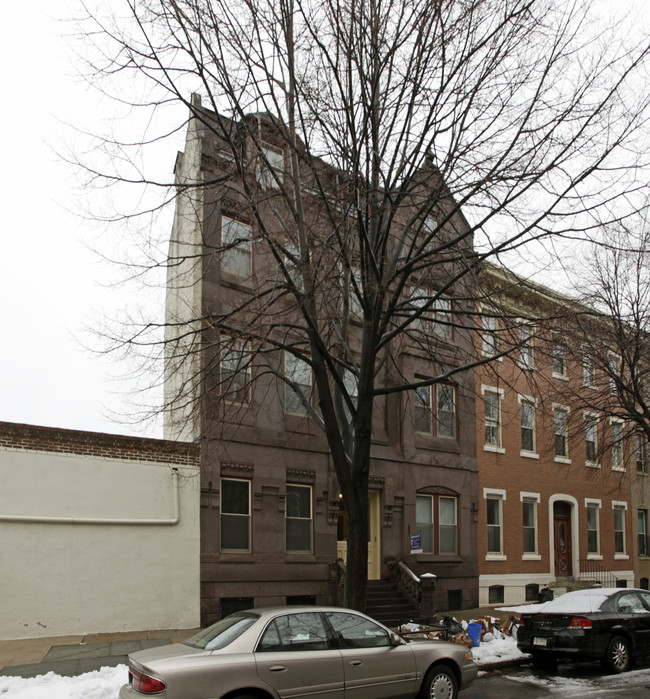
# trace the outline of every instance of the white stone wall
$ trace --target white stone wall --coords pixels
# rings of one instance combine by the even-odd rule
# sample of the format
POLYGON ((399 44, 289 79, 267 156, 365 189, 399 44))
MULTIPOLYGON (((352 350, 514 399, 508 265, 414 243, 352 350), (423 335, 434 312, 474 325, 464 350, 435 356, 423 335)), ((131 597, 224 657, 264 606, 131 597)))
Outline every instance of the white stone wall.
POLYGON ((200 552, 198 467, 46 451, 0 449, 0 640, 106 632, 193 627, 199 626, 200 602, 199 560, 200 552))

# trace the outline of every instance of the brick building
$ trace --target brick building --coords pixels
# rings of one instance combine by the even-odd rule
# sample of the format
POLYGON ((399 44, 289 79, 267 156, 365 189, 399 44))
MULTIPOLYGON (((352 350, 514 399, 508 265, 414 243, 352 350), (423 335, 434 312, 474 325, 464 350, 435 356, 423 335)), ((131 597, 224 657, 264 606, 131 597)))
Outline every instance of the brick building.
MULTIPOLYGON (((312 601, 320 603, 337 602, 339 571, 336 560, 346 556, 346 522, 327 441, 302 401, 257 359, 244 369, 229 366, 235 352, 245 353, 245 344, 218 357, 218 329, 203 330, 224 308, 246 303, 256 285, 277 275, 278 261, 255 242, 257 224, 243 187, 259 187, 262 197, 274 192, 269 167, 282 176, 284 153, 274 137, 274 121, 262 115, 251 115, 260 131, 261 146, 245 136, 240 146, 246 154, 252 151, 248 171, 238 176, 231 152, 210 123, 221 117, 203 108, 195 97, 184 150, 175 164, 179 193, 171 239, 167 302, 168 340, 166 391, 168 410, 164 436, 202 441, 201 525, 202 620, 205 624, 240 606, 312 601), (218 403, 212 381, 227 374, 241 382, 236 400, 218 403), (197 340, 175 332, 174 328, 197 328, 197 340), (233 235, 246 241, 216 254, 233 235), (266 167, 256 164, 255 147, 265 151, 266 167)), ((376 402, 372 436, 369 502, 369 580, 380 580, 394 575, 394 563, 401 560, 418 576, 427 573, 437 576, 434 605, 438 609, 471 607, 477 604, 476 517, 478 496, 475 439, 474 378, 471 369, 436 387, 387 395, 376 402), (422 533, 422 552, 411 554, 410 534, 422 533)), ((460 282, 445 291, 446 296, 428 323, 436 350, 436 360, 413 344, 397 351, 393 377, 384 371, 381 381, 433 376, 442 363, 450 368, 473 354, 472 332, 451 320, 470 309, 471 292, 460 282)), ((291 356, 278 352, 264 361, 282 367, 309 396, 313 377, 291 356)), ((360 335, 361 325, 351 300, 352 332, 360 335)), ((451 221, 457 227, 467 226, 459 213, 451 221)))
POLYGON ((536 599, 539 589, 549 583, 563 591, 581 580, 609 585, 632 585, 641 583, 635 572, 637 556, 637 513, 631 489, 631 479, 646 479, 636 463, 640 457, 633 435, 628 435, 621 420, 605 415, 603 400, 609 400, 608 381, 591 362, 589 354, 567 334, 574 302, 545 288, 527 282, 489 265, 484 280, 487 301, 482 306, 482 326, 476 335, 477 353, 498 358, 476 372, 477 412, 477 451, 480 499, 478 536, 481 604, 513 604, 536 599), (563 332, 558 332, 557 318, 562 318, 563 332))

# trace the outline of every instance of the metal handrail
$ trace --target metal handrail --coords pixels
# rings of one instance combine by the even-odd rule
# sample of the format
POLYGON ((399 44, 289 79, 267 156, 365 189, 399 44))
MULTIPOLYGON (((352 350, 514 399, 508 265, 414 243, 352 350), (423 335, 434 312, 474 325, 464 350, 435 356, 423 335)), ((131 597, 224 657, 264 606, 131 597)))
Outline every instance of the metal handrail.
POLYGON ((614 573, 605 568, 602 564, 597 561, 590 559, 579 559, 579 566, 580 572, 579 576, 581 580, 593 579, 594 583, 606 587, 617 587, 617 579, 614 573))

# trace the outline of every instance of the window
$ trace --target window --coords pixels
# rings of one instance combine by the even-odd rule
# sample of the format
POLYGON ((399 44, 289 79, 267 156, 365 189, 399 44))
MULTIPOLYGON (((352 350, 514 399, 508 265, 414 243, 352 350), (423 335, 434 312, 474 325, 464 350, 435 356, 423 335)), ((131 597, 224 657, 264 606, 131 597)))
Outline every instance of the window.
POLYGON ((421 534, 422 553, 445 555, 457 554, 457 498, 453 496, 431 495, 417 495, 416 500, 416 530, 421 534))
POLYGON ((338 612, 326 612, 325 615, 332 626, 336 637, 341 640, 343 647, 353 649, 377 647, 388 647, 392 645, 390 637, 387 631, 370 620, 352 613, 338 612))
POLYGON ((614 517, 614 532, 615 554, 621 555, 625 555, 626 551, 625 538, 625 517, 626 505, 622 505, 618 503, 613 503, 614 517))
POLYGON ((258 180, 263 189, 278 188, 283 179, 284 163, 283 151, 279 148, 270 145, 266 143, 262 143, 260 147, 260 151, 258 173, 258 180))
POLYGON ((595 368, 592 357, 589 352, 584 352, 583 357, 583 385, 591 388, 595 388, 596 384, 595 375, 595 368))
POLYGON ((423 288, 416 286, 411 286, 409 293, 409 304, 411 311, 411 315, 413 319, 409 326, 413 331, 428 332, 430 323, 430 313, 427 306, 430 300, 430 292, 423 288))
POLYGON ((311 394, 311 368, 307 362, 299 358, 288 352, 285 352, 285 377, 292 385, 285 383, 285 412, 300 415, 307 415, 307 409, 305 402, 309 403, 311 394))
POLYGON ((415 420, 415 431, 426 434, 432 434, 432 419, 431 388, 429 386, 415 388, 415 402, 414 406, 415 420))
POLYGON ((244 404, 249 402, 249 390, 251 378, 250 357, 246 343, 240 343, 235 340, 229 339, 224 341, 220 370, 221 391, 227 400, 244 404))
POLYGON ((592 465, 597 465, 597 418, 586 413, 585 418, 585 443, 586 463, 592 465))
POLYGON ((502 391, 496 390, 484 389, 484 404, 485 426, 485 447, 497 449, 501 448, 501 401, 502 391))
POLYGON ((500 554, 503 552, 502 539, 502 498, 497 496, 488 496, 486 500, 487 514, 487 550, 488 554, 500 554))
POLYGON ((436 423, 438 436, 453 438, 456 436, 455 387, 444 384, 439 384, 436 386, 437 400, 437 418, 436 423))
POLYGON ((617 420, 612 420, 610 427, 611 433, 611 448, 612 468, 616 470, 625 470, 624 465, 623 440, 623 423, 617 420))
POLYGON ((457 498, 440 496, 438 499, 439 529, 439 554, 453 554, 457 553, 457 498))
POLYGON ((609 388, 610 394, 617 395, 617 384, 622 372, 622 357, 613 352, 608 352, 607 359, 607 366, 609 377, 609 388))
POLYGON ((535 422, 535 404, 533 400, 520 396, 521 408, 521 449, 523 452, 536 453, 535 422))
POLYGON ((555 441, 555 455, 556 459, 568 459, 569 455, 568 448, 568 408, 561 406, 553 406, 555 441))
POLYGON ((500 585, 489 586, 488 593, 489 604, 500 604, 504 603, 504 586, 500 585))
POLYGON ((528 369, 533 368, 534 364, 533 347, 533 327, 525 324, 519 326, 519 363, 522 368, 528 369))
POLYGON ((534 583, 530 583, 525 586, 525 601, 530 602, 539 602, 539 584, 534 583))
POLYGON ((437 336, 448 338, 452 336, 451 299, 447 297, 440 297, 435 300, 433 305, 434 313, 433 331, 437 336))
POLYGON ((523 554, 537 554, 537 501, 532 499, 524 499, 522 503, 523 511, 523 554))
POLYGON ((489 311, 483 308, 481 318, 482 330, 481 334, 482 350, 483 356, 493 356, 497 354, 499 349, 498 338, 498 322, 495 316, 488 315, 489 311))
POLYGON ((436 400, 435 423, 435 432, 438 437, 456 438, 455 387, 445 384, 438 384, 433 387, 429 386, 419 387, 415 390, 415 402, 414 406, 415 428, 416 432, 427 434, 433 434, 433 423, 432 394, 435 389, 436 400))
POLYGON ((567 374, 566 354, 566 350, 564 346, 558 342, 554 342, 552 349, 552 375, 556 378, 566 378, 567 374))
POLYGON ((243 222, 222 216, 222 222, 221 233, 223 250, 221 260, 222 270, 243 277, 248 277, 252 274, 251 255, 251 227, 243 222))
POLYGON ((360 268, 351 268, 351 282, 349 286, 349 309, 351 313, 360 318, 363 318, 363 307, 361 301, 361 295, 363 294, 363 290, 361 272, 360 268))
POLYGON ((599 540, 599 504, 595 503, 587 503, 587 548, 588 554, 597 555, 600 553, 599 540))
POLYGON ((648 510, 644 508, 639 508, 637 512, 638 530, 638 556, 649 556, 648 535, 648 510))
POLYGON ((310 486, 292 485, 287 485, 286 492, 286 551, 290 553, 310 553, 312 549, 312 495, 310 486))
POLYGON ((643 433, 637 432, 635 435, 635 453, 636 469, 638 473, 647 473, 647 467, 645 455, 645 437, 643 433))
POLYGON ((221 479, 220 511, 221 537, 221 551, 226 552, 250 552, 250 481, 234 479, 221 479))
POLYGON ((324 650, 329 648, 328 635, 321 614, 314 612, 287 614, 276 617, 267 627, 255 651, 261 652, 284 651, 282 652, 324 650))

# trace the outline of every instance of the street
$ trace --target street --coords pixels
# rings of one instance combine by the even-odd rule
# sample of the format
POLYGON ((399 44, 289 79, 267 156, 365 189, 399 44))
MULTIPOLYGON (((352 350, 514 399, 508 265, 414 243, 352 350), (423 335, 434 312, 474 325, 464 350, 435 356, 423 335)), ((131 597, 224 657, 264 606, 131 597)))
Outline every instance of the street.
POLYGON ((538 669, 530 665, 490 672, 481 672, 471 687, 459 694, 459 699, 480 699, 496 697, 500 699, 520 699, 524 696, 528 699, 533 699, 537 697, 560 696, 575 698, 601 696, 625 696, 629 699, 646 699, 650 694, 650 663, 644 661, 631 671, 617 675, 604 675, 598 663, 563 663, 558 665, 556 669, 538 669))

